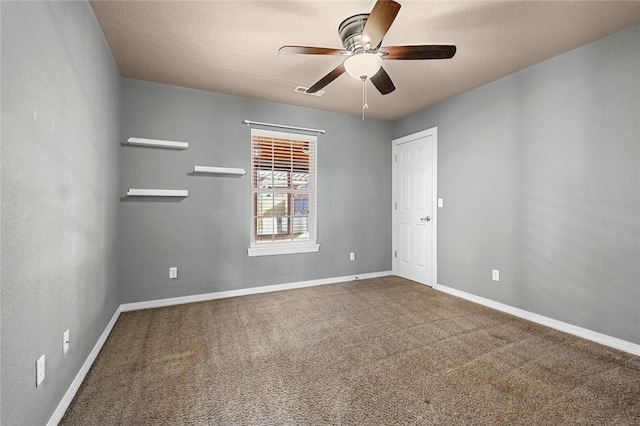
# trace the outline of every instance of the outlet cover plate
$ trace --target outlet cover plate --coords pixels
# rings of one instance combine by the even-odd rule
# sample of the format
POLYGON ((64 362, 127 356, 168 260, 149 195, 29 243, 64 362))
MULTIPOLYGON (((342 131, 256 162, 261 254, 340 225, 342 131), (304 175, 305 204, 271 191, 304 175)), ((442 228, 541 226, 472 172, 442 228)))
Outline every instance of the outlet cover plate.
POLYGON ((68 352, 70 343, 70 336, 68 328, 63 334, 63 354, 65 354, 68 352))
POLYGON ((493 269, 492 272, 492 280, 495 281, 500 281, 499 272, 499 270, 493 269))
POLYGON ((44 381, 45 377, 45 354, 43 354, 36 362, 36 387, 40 386, 43 381, 44 381))
POLYGON ((169 276, 170 279, 176 279, 177 277, 178 272, 177 269, 179 268, 175 267, 170 267, 169 276))

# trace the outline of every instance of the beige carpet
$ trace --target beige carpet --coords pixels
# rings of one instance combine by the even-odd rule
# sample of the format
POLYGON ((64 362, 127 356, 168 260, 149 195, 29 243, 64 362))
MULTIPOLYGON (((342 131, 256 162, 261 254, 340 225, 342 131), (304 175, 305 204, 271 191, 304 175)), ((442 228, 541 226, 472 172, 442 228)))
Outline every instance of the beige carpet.
POLYGON ((122 314, 101 352, 62 421, 61 425, 199 425, 274 424, 318 425, 337 424, 505 425, 640 425, 640 358, 558 332, 445 294, 396 277, 382 278, 126 313, 122 314))

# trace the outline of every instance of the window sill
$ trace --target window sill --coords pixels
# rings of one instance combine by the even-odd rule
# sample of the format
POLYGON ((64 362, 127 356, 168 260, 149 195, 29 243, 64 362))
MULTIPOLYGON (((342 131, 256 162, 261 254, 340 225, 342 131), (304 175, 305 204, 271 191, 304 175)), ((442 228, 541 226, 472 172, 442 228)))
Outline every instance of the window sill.
POLYGON ((251 257, 277 255, 303 253, 318 252, 320 247, 319 244, 311 242, 306 242, 304 243, 285 243, 263 244, 253 246, 248 249, 248 256, 251 257))

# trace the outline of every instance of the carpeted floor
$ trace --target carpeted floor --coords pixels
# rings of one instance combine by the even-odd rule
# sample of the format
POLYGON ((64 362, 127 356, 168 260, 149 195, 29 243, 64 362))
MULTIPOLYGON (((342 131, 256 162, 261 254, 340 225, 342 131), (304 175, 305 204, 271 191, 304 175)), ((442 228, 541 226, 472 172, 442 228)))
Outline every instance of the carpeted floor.
POLYGON ((395 276, 126 313, 122 314, 60 425, 197 425, 282 424, 313 425, 343 424, 498 425, 640 425, 640 357, 620 352, 459 299, 395 276))

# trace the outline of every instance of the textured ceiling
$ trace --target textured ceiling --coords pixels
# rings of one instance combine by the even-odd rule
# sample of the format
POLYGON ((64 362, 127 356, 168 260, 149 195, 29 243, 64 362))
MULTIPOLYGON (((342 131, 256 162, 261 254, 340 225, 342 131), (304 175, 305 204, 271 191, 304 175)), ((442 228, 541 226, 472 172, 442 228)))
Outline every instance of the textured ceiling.
MULTIPOLYGON (((342 48, 337 29, 340 22, 351 15, 369 12, 376 1, 91 1, 92 6, 121 72, 125 77, 353 114, 361 114, 362 85, 345 74, 327 86, 321 98, 293 92, 297 85, 309 87, 345 59, 338 56, 282 55, 277 50, 283 45, 303 45, 342 48)), ((454 59, 426 61, 385 61, 383 65, 397 87, 392 94, 381 96, 369 82, 367 116, 391 120, 400 118, 441 101, 640 22, 640 1, 543 1, 453 2, 404 0, 398 16, 383 41, 382 45, 429 44, 455 44, 458 50, 454 59)))

